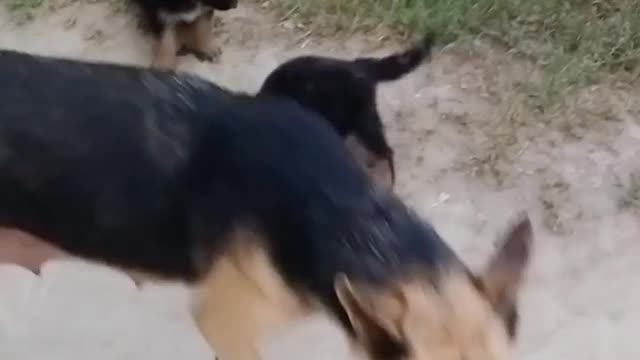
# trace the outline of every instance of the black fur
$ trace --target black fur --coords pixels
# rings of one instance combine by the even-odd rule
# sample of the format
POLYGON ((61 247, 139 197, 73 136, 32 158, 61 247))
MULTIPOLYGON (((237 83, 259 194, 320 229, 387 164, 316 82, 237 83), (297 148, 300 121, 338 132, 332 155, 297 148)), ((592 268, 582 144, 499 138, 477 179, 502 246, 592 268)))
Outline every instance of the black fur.
POLYGON ((318 56, 303 56, 292 59, 280 65, 267 76, 259 93, 278 94, 293 98, 302 105, 317 112, 330 122, 334 129, 344 138, 353 135, 376 157, 389 162, 393 180, 395 180, 395 169, 392 149, 389 145, 384 132, 384 127, 377 109, 376 96, 377 85, 381 82, 396 80, 413 70, 423 62, 430 54, 434 36, 428 35, 418 44, 404 51, 381 58, 362 57, 351 60, 347 60, 318 56))
POLYGON ((254 96, 234 93, 198 78, 118 65, 77 62, 2 51, 0 57, 0 147, 0 226, 15 226, 81 257, 189 281, 197 280, 228 244, 226 235, 235 226, 248 226, 265 235, 267 251, 289 285, 324 302, 351 332, 350 326, 334 292, 333 282, 338 271, 371 284, 388 284, 416 266, 432 268, 456 257, 431 227, 416 217, 394 194, 371 186, 370 179, 342 144, 341 138, 320 117, 286 98, 262 94, 254 96))
POLYGON ((167 25, 160 15, 163 12, 176 15, 191 11, 199 5, 207 7, 213 10, 218 10, 225 11, 237 7, 237 0, 131 0, 142 10, 143 16, 143 24, 146 29, 157 35, 161 33, 165 26, 167 25))

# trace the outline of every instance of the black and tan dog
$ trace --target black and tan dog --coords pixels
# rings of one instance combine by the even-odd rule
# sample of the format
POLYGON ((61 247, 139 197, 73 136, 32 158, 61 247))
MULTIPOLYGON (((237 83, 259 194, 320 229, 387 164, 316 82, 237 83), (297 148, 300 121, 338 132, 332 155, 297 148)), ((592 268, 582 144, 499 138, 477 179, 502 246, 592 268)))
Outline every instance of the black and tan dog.
POLYGON ((152 67, 165 70, 173 70, 177 63, 177 58, 179 54, 192 53, 200 60, 213 61, 220 55, 222 49, 212 43, 210 37, 213 26, 213 14, 215 10, 225 11, 237 7, 237 0, 132 0, 143 11, 145 27, 156 37, 153 53, 152 67))
POLYGON ((479 274, 471 272, 430 225, 419 218, 391 191, 375 186, 335 132, 317 114, 282 96, 236 94, 193 76, 116 65, 79 62, 2 51, 0 61, 0 179, 0 225, 21 229, 82 258, 193 285, 195 297, 193 315, 200 331, 223 360, 256 360, 261 341, 293 320, 313 312, 324 312, 340 324, 359 355, 376 360, 506 360, 516 333, 517 296, 528 263, 533 236, 530 222, 525 217, 509 231, 487 269, 479 274))
POLYGON ((377 109, 376 91, 379 83, 396 80, 411 72, 430 56, 434 39, 433 35, 426 35, 420 43, 403 51, 380 58, 364 57, 347 60, 321 56, 300 56, 287 61, 279 66, 267 76, 259 93, 278 94, 292 98, 305 107, 313 110, 327 119, 335 130, 346 140, 346 144, 352 152, 365 166, 374 179, 384 186, 392 187, 395 182, 395 169, 393 155, 393 150, 386 139, 384 127, 377 109))

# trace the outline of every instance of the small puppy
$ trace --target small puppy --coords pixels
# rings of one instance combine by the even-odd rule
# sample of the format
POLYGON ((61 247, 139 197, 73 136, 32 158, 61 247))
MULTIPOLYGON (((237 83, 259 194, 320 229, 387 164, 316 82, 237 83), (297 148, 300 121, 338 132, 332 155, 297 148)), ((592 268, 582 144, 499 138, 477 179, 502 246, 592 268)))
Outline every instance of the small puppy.
POLYGON ((168 71, 175 69, 178 55, 191 53, 202 61, 214 61, 221 53, 221 49, 210 43, 209 38, 213 25, 212 21, 214 10, 226 11, 237 7, 237 0, 133 0, 143 12, 143 23, 156 39, 151 67, 168 71))
POLYGON ((306 108, 314 111, 324 117, 341 136, 354 155, 364 164, 377 183, 391 187, 395 182, 395 173, 392 149, 389 145, 384 133, 384 126, 378 113, 376 99, 376 90, 378 83, 397 80, 415 69, 430 55, 435 36, 429 34, 423 38, 421 42, 404 51, 380 58, 362 57, 351 60, 347 60, 318 56, 303 56, 294 58, 280 65, 267 76, 258 93, 282 95, 293 99, 306 108))

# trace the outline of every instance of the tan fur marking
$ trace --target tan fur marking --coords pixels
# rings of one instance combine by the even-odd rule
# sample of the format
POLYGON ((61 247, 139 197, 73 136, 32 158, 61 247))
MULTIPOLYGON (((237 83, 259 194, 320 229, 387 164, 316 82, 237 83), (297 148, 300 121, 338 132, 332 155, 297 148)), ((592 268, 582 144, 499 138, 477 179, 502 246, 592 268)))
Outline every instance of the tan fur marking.
POLYGON ((362 346, 371 340, 381 340, 379 326, 387 333, 390 339, 395 339, 407 345, 409 352, 408 360, 505 360, 509 358, 510 346, 509 338, 504 324, 489 302, 475 287, 464 273, 453 269, 451 272, 443 275, 438 289, 433 287, 426 276, 422 274, 395 284, 389 289, 370 288, 365 284, 353 286, 346 290, 358 304, 349 304, 345 302, 344 287, 340 291, 344 293, 339 296, 359 334, 352 345, 354 352, 362 358, 366 358, 362 346), (369 338, 372 334, 377 337, 369 338))
POLYGON ((274 268, 265 252, 261 247, 262 241, 253 233, 246 231, 237 231, 234 236, 232 248, 216 260, 208 274, 197 287, 193 314, 196 324, 207 341, 222 360, 259 360, 259 348, 260 342, 289 322, 305 314, 306 310, 302 299, 287 286, 274 268))
POLYGON ((443 278, 441 286, 438 290, 425 286, 424 279, 403 285, 403 291, 407 300, 407 312, 403 326, 404 331, 414 351, 414 359, 418 360, 427 359, 450 360, 470 359, 479 360, 501 360, 509 358, 510 345, 506 329, 503 322, 493 310, 490 304, 476 289, 465 275, 453 272, 443 278))
POLYGON ((167 25, 161 35, 154 44, 154 51, 153 60, 151 66, 153 68, 161 70, 171 70, 175 69, 177 62, 177 51, 179 50, 178 37, 175 25, 167 25))
POLYGON ((221 49, 211 42, 211 32, 213 28, 213 17, 212 13, 203 13, 191 23, 183 23, 178 26, 181 45, 191 50, 198 52, 207 57, 209 61, 214 61, 221 55, 221 49))

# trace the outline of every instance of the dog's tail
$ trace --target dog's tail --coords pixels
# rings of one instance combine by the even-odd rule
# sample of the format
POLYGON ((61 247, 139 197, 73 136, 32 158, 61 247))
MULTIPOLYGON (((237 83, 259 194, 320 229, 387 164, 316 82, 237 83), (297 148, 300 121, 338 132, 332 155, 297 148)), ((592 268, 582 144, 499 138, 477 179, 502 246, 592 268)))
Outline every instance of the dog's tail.
POLYGON ((355 64, 374 80, 379 81, 390 81, 398 79, 412 71, 430 56, 435 37, 432 33, 424 36, 421 42, 406 50, 381 58, 362 57, 354 60, 355 64))

